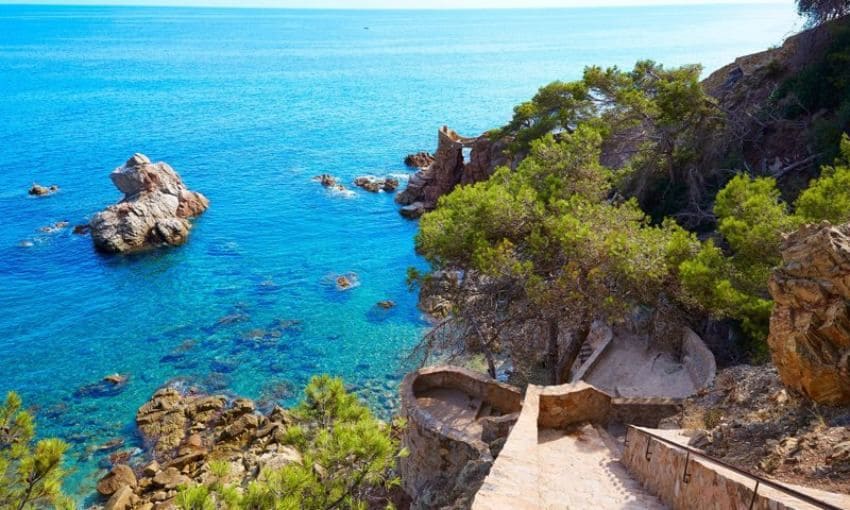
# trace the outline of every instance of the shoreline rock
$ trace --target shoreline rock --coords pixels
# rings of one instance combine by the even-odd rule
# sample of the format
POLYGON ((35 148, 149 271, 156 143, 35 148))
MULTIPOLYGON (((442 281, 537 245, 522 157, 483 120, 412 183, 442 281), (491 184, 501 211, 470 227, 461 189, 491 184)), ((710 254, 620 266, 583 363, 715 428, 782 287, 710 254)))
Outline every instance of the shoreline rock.
POLYGON ((104 498, 109 497, 104 508, 127 510, 131 508, 170 508, 181 486, 207 483, 213 475, 210 464, 214 460, 225 460, 229 466, 227 482, 242 485, 256 478, 264 468, 279 468, 289 463, 302 461, 299 452, 285 442, 285 430, 292 422, 288 411, 276 406, 266 414, 258 413, 253 401, 241 398, 230 399, 221 395, 210 395, 179 391, 171 386, 159 390, 137 411, 136 422, 146 446, 144 456, 131 465, 115 464, 109 473, 98 482, 97 490, 104 498))
POLYGON ((367 191, 375 193, 382 191, 387 192, 393 192, 399 187, 399 180, 393 177, 358 176, 354 181, 355 185, 367 191))
POLYGON ((123 253, 161 246, 177 246, 187 241, 191 224, 188 220, 201 214, 209 207, 209 200, 200 193, 189 190, 175 171, 164 162, 152 163, 147 156, 137 153, 124 164, 113 171, 110 175, 112 182, 125 195, 121 201, 96 214, 89 224, 94 246, 99 251, 110 253, 123 253))
POLYGON ((415 168, 425 168, 431 165, 435 161, 434 155, 424 151, 420 152, 407 155, 404 160, 405 165, 415 168))

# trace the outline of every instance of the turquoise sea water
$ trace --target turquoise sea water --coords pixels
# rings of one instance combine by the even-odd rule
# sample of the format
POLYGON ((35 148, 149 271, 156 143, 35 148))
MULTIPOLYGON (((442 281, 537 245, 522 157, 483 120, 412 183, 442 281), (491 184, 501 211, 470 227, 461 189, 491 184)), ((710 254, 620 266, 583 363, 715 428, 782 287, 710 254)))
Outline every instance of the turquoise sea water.
POLYGON ((209 391, 224 391, 272 402, 291 403, 311 373, 340 374, 382 414, 390 414, 408 353, 426 327, 405 284, 405 268, 422 264, 412 250, 416 225, 399 217, 390 195, 359 192, 349 197, 329 194, 310 178, 328 172, 349 182, 359 174, 408 173, 401 161, 406 153, 434 148, 437 128, 445 123, 465 134, 475 134, 507 121, 513 106, 550 80, 576 78, 588 64, 629 66, 637 59, 650 58, 672 65, 702 61, 709 71, 740 55, 778 44, 797 24, 792 6, 720 6, 524 11, 387 12, 220 10, 0 6, 0 358, 0 391, 17 390, 37 409, 41 434, 61 436, 74 444, 72 491, 85 495, 104 466, 105 452, 91 452, 92 446, 120 436, 134 447, 134 411, 161 385, 175 378, 209 391), (64 219, 76 225, 119 197, 107 174, 136 151, 170 163, 192 188, 207 194, 213 206, 197 223, 186 247, 125 257, 95 255, 86 236, 39 233, 38 228, 64 219), (118 394, 83 388, 114 372, 130 374, 130 383, 118 394), (360 286, 342 294, 328 281, 333 274, 356 272, 360 286), (61 185, 58 195, 34 200, 25 193, 32 182, 61 185), (399 304, 387 313, 374 307, 383 298, 399 304))

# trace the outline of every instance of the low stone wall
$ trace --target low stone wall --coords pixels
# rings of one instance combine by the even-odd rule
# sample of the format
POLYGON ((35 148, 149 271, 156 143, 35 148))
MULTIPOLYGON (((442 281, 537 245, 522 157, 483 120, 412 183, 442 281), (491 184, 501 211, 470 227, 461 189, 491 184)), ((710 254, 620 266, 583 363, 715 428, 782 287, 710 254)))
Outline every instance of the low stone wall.
POLYGON ((682 340, 682 362, 686 369, 689 373, 695 388, 700 389, 707 388, 713 384, 716 374, 716 362, 713 354, 698 335, 689 328, 684 328, 682 340))
POLYGON ((413 498, 413 508, 436 508, 467 494, 471 497, 485 477, 494 459, 490 443, 507 436, 519 415, 523 397, 518 389, 498 382, 478 373, 458 367, 443 366, 425 368, 407 375, 401 385, 402 414, 408 422, 401 443, 409 450, 409 456, 398 461, 405 492, 413 498), (481 400, 500 412, 502 416, 481 418, 479 422, 483 429, 480 437, 444 424, 418 405, 416 394, 432 388, 458 389, 481 400))
POLYGON ((680 413, 682 409, 682 402, 676 399, 664 398, 613 398, 607 393, 585 382, 581 381, 576 383, 545 387, 540 394, 540 406, 538 418, 538 427, 545 428, 563 429, 573 425, 588 422, 605 426, 611 423, 617 423, 656 427, 662 419, 680 413))
POLYGON ((611 412, 609 418, 610 422, 654 428, 658 426, 663 419, 683 413, 683 401, 679 399, 665 398, 613 398, 611 402, 611 412))
POLYGON ((611 396, 587 383, 581 381, 574 383, 546 387, 541 390, 539 400, 538 427, 545 428, 563 429, 575 424, 588 422, 607 425, 611 409, 611 396))
MULTIPOLYGON (((674 510, 688 510, 696 508, 774 510, 806 510, 818 508, 768 486, 761 485, 753 498, 756 480, 723 467, 707 459, 688 454, 686 450, 667 444, 652 438, 641 428, 631 428, 628 433, 628 441, 621 461, 646 489, 653 493, 674 510)), ((660 433, 672 431, 652 431, 660 433)))

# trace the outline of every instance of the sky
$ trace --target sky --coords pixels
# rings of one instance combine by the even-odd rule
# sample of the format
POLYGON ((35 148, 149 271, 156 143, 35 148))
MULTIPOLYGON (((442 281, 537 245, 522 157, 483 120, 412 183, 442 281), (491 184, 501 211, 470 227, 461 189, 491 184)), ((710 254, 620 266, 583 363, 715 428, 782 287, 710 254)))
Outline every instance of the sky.
POLYGON ((67 4, 90 5, 147 5, 172 6, 245 7, 316 8, 403 8, 504 8, 563 7, 615 6, 665 5, 691 5, 711 3, 756 3, 793 5, 793 0, 710 0, 0 0, 0 4, 67 4))

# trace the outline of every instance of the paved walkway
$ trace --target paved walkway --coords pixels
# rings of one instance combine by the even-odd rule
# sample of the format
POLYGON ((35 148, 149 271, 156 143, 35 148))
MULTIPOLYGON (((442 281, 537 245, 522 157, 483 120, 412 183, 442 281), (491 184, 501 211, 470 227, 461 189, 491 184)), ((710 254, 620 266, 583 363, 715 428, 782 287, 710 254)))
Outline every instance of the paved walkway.
POLYGON ((480 436, 483 430, 477 419, 482 406, 481 400, 473 397, 462 391, 450 388, 432 388, 417 394, 417 404, 440 422, 449 425, 453 428, 475 435, 480 436))
POLYGON ((618 459, 617 447, 605 431, 589 425, 569 434, 555 430, 537 430, 540 387, 528 386, 522 412, 507 441, 473 503, 472 510, 586 510, 650 510, 666 508, 658 499, 646 492, 636 480, 632 479, 618 459))

